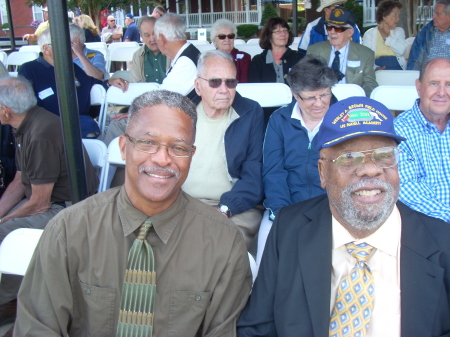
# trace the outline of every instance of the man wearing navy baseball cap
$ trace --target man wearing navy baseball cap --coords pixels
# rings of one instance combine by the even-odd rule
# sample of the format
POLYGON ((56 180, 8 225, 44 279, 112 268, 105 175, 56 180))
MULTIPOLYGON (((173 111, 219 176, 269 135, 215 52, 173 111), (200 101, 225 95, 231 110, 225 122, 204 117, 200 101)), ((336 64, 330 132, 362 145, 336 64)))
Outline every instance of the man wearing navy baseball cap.
POLYGON ((450 332, 450 227, 444 222, 414 211, 398 201, 399 185, 398 169, 399 151, 396 146, 405 139, 395 133, 392 116, 389 110, 377 101, 364 97, 351 97, 331 106, 324 118, 318 134, 318 145, 320 152, 318 167, 322 185, 328 194, 283 208, 278 213, 267 241, 258 276, 255 282, 250 299, 238 322, 238 336, 366 336, 412 337, 440 336, 450 332))

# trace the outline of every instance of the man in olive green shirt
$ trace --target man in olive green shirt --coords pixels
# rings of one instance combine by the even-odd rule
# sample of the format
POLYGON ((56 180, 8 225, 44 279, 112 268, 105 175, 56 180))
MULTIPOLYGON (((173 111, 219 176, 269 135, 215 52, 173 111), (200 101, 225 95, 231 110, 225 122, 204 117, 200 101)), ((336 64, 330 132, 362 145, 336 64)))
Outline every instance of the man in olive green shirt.
POLYGON ((130 116, 125 135, 120 138, 119 145, 126 167, 125 185, 94 196, 63 211, 50 222, 40 240, 19 294, 18 316, 14 336, 115 336, 116 332, 123 285, 129 250, 137 236, 142 223, 149 217, 153 225, 146 240, 152 246, 156 268, 156 293, 153 336, 236 336, 236 319, 247 301, 251 286, 251 275, 247 253, 242 234, 236 226, 219 212, 181 191, 181 187, 188 174, 194 147, 196 116, 195 107, 189 99, 177 93, 161 90, 146 93, 134 101, 129 110, 130 116))

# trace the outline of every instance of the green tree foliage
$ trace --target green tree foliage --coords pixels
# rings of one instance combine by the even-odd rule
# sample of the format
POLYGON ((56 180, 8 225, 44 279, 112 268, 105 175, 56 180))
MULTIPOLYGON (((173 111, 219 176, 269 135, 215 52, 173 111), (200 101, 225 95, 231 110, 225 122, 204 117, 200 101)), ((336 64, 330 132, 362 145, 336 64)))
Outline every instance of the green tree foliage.
POLYGON ((248 38, 253 36, 257 34, 258 30, 258 25, 252 24, 242 24, 237 26, 237 35, 240 37, 246 37, 248 38))
POLYGON ((354 0, 347 0, 344 4, 344 8, 350 11, 355 15, 356 19, 356 23, 358 26, 360 31, 362 32, 363 30, 363 6, 354 0))
POLYGON ((279 17, 279 15, 274 7, 271 2, 268 2, 266 5, 264 10, 262 14, 262 18, 260 24, 261 26, 265 26, 268 20, 274 17, 279 17))

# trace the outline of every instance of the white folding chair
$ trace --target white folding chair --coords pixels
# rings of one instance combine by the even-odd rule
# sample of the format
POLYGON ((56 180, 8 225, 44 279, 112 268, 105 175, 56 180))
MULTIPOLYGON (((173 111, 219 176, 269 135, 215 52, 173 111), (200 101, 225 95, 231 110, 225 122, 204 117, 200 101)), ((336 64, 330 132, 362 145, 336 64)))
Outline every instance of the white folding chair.
POLYGON ((247 44, 246 43, 243 39, 235 39, 234 42, 235 47, 237 45, 247 44))
POLYGON ((97 50, 97 48, 102 48, 107 49, 108 47, 106 43, 104 42, 88 42, 90 43, 85 43, 85 45, 88 49, 92 49, 97 50))
POLYGON ((110 52, 115 49, 120 48, 132 47, 139 46, 139 43, 138 43, 134 41, 130 41, 128 42, 112 43, 108 45, 108 49, 110 52))
POLYGON ((100 113, 99 119, 100 135, 100 139, 104 139, 105 132, 106 118, 108 111, 108 105, 110 104, 130 106, 133 100, 133 99, 141 95, 146 92, 159 89, 159 83, 129 83, 128 89, 125 93, 120 89, 116 87, 112 86, 108 89, 103 109, 100 113))
POLYGON ((249 39, 247 42, 247 44, 255 44, 259 45, 259 43, 260 39, 258 38, 251 38, 253 39, 249 39))
POLYGON ((290 88, 286 84, 282 83, 242 83, 238 84, 236 89, 239 94, 244 97, 251 99, 258 102, 262 107, 278 107, 283 105, 288 104, 292 101, 292 94, 290 88))
POLYGON ((216 49, 214 45, 212 44, 202 44, 200 45, 195 45, 196 48, 202 53, 207 51, 214 50, 216 49))
POLYGON ((37 52, 38 54, 42 51, 41 50, 39 45, 26 45, 19 48, 19 52, 37 52))
POLYGON ((108 156, 108 151, 106 146, 104 142, 100 140, 96 139, 82 139, 83 144, 89 156, 89 158, 92 164, 96 169, 99 179, 99 183, 98 192, 102 192, 101 188, 105 173, 107 156, 108 156))
POLYGON ((415 86, 392 86, 382 85, 384 86, 379 86, 374 89, 369 97, 385 105, 389 110, 404 111, 412 108, 414 104, 416 99, 418 98, 418 94, 415 86))
POLYGON ((110 70, 111 62, 116 61, 123 62, 127 62, 132 61, 133 56, 134 52, 138 50, 141 47, 137 46, 133 46, 135 47, 129 47, 115 48, 111 50, 109 50, 109 55, 106 66, 107 71, 110 72, 110 70))
POLYGON ((297 50, 298 48, 299 42, 300 44, 301 37, 294 37, 292 44, 289 47, 293 50, 297 50))
POLYGON ((239 50, 248 53, 253 58, 254 56, 263 52, 263 49, 258 45, 260 44, 248 44, 248 43, 244 45, 239 45, 239 50))
POLYGON ((19 66, 27 62, 32 61, 38 58, 38 53, 29 51, 30 52, 13 52, 8 55, 7 62, 7 67, 9 66, 13 66, 14 70, 12 71, 17 71, 18 66, 19 66))
POLYGON ((415 85, 415 82, 419 77, 420 72, 417 70, 380 70, 375 72, 377 82, 379 86, 386 85, 394 85, 411 86, 415 85))
POLYGON ((108 147, 108 153, 106 162, 105 167, 105 172, 102 186, 101 191, 104 191, 110 188, 111 182, 118 167, 125 166, 125 161, 122 159, 119 146, 119 136, 111 141, 108 147))
POLYGON ((331 88, 332 92, 336 97, 339 101, 350 97, 361 96, 366 96, 364 91, 362 87, 356 84, 336 84, 331 88))
POLYGON ((211 43, 206 40, 188 40, 188 42, 189 42, 197 47, 197 46, 202 45, 210 44, 211 43))
POLYGON ((25 275, 27 269, 43 230, 39 229, 21 228, 13 231, 5 237, 0 247, 0 272, 6 274, 25 275))
POLYGON ((4 64, 6 68, 7 65, 7 59, 8 55, 4 51, 0 50, 0 60, 3 64, 3 66, 4 64))

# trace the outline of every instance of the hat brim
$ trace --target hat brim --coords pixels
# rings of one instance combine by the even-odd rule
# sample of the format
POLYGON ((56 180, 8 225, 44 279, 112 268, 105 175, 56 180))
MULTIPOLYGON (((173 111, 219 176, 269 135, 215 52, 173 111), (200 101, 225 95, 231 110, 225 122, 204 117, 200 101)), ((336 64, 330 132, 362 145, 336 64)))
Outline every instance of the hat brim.
POLYGON ((341 3, 341 2, 345 3, 346 0, 334 0, 336 1, 332 1, 326 4, 320 5, 322 6, 318 7, 316 11, 319 12, 320 12, 325 8, 337 3, 341 3))
POLYGON ((378 131, 358 131, 353 133, 345 135, 341 137, 331 140, 328 141, 321 146, 319 150, 323 148, 328 148, 334 146, 343 142, 350 139, 357 137, 371 135, 378 136, 382 136, 389 137, 395 140, 398 144, 403 141, 406 141, 406 138, 388 132, 378 131))

